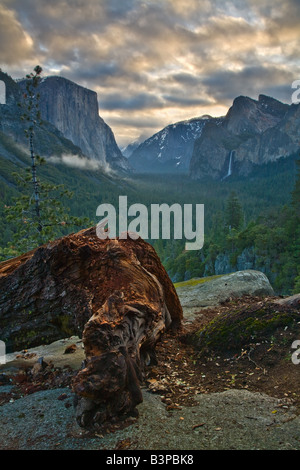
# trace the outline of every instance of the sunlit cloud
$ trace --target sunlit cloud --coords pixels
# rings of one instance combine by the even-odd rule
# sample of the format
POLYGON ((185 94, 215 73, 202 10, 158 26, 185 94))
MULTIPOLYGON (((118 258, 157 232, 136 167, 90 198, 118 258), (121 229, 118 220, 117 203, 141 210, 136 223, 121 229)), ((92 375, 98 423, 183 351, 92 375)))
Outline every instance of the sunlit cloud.
POLYGON ((14 11, 8 9, 4 6, 0 4, 0 33, 1 55, 1 62, 8 66, 18 63, 23 62, 25 57, 29 58, 32 57, 34 44, 32 39, 28 33, 23 28, 21 24, 18 20, 14 11))
POLYGON ((261 92, 287 102, 290 98, 292 81, 300 78, 300 54, 299 33, 300 15, 299 0, 247 0, 243 1, 235 0, 144 0, 52 0, 3 0, 0 9, 0 37, 2 46, 0 52, 0 67, 15 78, 22 77, 38 63, 43 67, 44 73, 61 75, 97 92, 101 117, 112 127, 118 143, 122 146, 143 134, 151 135, 170 123, 206 114, 218 116, 224 114, 236 96, 241 94, 256 98, 261 92))

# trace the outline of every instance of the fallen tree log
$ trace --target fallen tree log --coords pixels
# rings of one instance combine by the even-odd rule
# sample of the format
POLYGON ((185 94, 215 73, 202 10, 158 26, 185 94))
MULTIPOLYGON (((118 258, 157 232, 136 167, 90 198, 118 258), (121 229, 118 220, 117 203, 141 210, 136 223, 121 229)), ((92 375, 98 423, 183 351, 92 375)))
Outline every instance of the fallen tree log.
POLYGON ((111 272, 114 277, 113 284, 116 288, 107 298, 105 302, 93 315, 85 326, 83 336, 86 358, 83 370, 79 372, 73 382, 73 390, 77 396, 76 407, 77 420, 80 426, 96 428, 107 422, 112 423, 115 419, 135 412, 135 408, 142 400, 140 385, 146 365, 156 362, 155 345, 161 335, 173 322, 173 326, 179 326, 182 314, 181 307, 173 289, 159 265, 151 250, 151 260, 145 246, 139 245, 140 250, 132 249, 136 246, 134 241, 112 240, 107 244, 107 254, 111 263, 111 272), (128 248, 130 244, 130 257, 128 258, 128 248))
POLYGON ((182 309, 174 287, 159 259, 154 249, 142 239, 135 240, 129 239, 100 240, 94 228, 64 237, 23 256, 0 264, 0 311, 1 337, 11 350, 48 343, 73 334, 82 335, 86 357, 84 367, 74 379, 73 389, 77 397, 76 411, 78 424, 85 427, 96 427, 104 422, 132 412, 142 399, 140 386, 145 366, 155 359, 155 344, 167 327, 180 328, 182 317, 182 309))

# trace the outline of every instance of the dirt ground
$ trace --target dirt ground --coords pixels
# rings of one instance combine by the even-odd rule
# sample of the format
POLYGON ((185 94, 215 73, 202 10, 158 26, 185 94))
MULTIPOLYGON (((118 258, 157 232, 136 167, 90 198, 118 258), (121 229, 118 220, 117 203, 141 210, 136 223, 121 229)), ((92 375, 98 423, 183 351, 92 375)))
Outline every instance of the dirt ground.
MULTIPOLYGON (((191 335, 220 315, 232 309, 232 302, 219 306, 200 310, 195 316, 195 320, 191 323, 185 323, 181 334, 166 333, 157 347, 158 365, 153 367, 148 374, 148 386, 150 390, 159 392, 164 397, 163 401, 171 406, 175 403, 182 404, 192 404, 194 396, 199 393, 203 394, 220 392, 232 389, 241 389, 262 393, 285 400, 287 403, 294 404, 300 412, 300 364, 294 364, 291 359, 293 341, 300 339, 300 311, 298 334, 299 338, 295 336, 295 331, 291 332, 289 328, 279 328, 275 336, 261 342, 254 342, 243 350, 231 354, 227 352, 204 356, 199 356, 196 349, 188 343, 191 335)), ((251 301, 254 303, 261 299, 254 298, 234 302, 234 309, 242 309, 248 306, 251 301)))

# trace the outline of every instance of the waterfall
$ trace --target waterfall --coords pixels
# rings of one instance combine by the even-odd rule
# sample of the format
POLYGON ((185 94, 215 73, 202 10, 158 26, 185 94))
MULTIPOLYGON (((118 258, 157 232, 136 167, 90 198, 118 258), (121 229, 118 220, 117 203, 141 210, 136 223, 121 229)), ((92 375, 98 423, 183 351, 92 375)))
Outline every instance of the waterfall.
POLYGON ((229 160, 229 164, 227 174, 221 179, 223 180, 230 176, 231 174, 232 176, 232 163, 234 151, 232 151, 234 150, 230 151, 229 160))
POLYGON ((233 151, 231 151, 230 154, 229 165, 228 170, 227 177, 231 175, 232 173, 232 163, 233 151))

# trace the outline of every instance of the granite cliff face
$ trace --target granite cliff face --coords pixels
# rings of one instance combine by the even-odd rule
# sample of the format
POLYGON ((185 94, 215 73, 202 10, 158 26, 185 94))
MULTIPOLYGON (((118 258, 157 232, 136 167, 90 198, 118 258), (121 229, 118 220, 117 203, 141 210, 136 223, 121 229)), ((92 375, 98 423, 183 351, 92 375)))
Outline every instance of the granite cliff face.
POLYGON ((43 119, 51 123, 68 139, 78 146, 87 157, 97 160, 104 166, 108 164, 114 168, 129 170, 128 160, 123 156, 116 143, 114 135, 111 129, 99 115, 98 102, 96 92, 90 90, 62 77, 53 76, 44 78, 39 87, 41 96, 40 105, 41 114, 43 119))
MULTIPOLYGON (((80 86, 62 77, 45 77, 39 85, 40 101, 39 105, 43 125, 37 125, 35 131, 36 137, 35 141, 36 151, 44 157, 59 157, 64 154, 90 158, 99 162, 99 166, 105 169, 109 167, 118 170, 128 171, 130 167, 127 160, 122 154, 116 143, 114 135, 111 129, 99 115, 97 96, 95 92, 80 86)), ((6 104, 0 104, 0 130, 3 134, 3 139, 0 139, 2 154, 14 159, 13 152, 9 152, 1 145, 3 140, 12 139, 14 143, 27 146, 28 144, 24 133, 25 125, 21 119, 22 111, 17 104, 22 102, 22 96, 25 91, 25 80, 15 81, 8 75, 0 71, 0 80, 5 83, 6 93, 6 104)))
MULTIPOLYGON (((5 83, 6 99, 6 103, 0 105, 0 155, 6 159, 19 163, 23 166, 25 162, 18 160, 18 153, 15 148, 28 148, 28 140, 25 135, 25 123, 21 120, 22 110, 18 105, 22 100, 22 91, 19 85, 7 74, 0 72, 0 80, 5 83)), ((83 156, 82 150, 71 141, 65 137, 54 125, 44 120, 43 126, 36 126, 35 133, 35 148, 36 152, 43 156, 48 157, 53 155, 60 156, 64 154, 83 156)))
POLYGON ((281 157, 286 157, 294 153, 299 149, 300 129, 300 105, 288 105, 261 94, 257 100, 242 96, 235 99, 225 118, 217 123, 211 122, 206 126, 199 139, 196 140, 190 166, 190 176, 196 179, 212 178, 217 179, 224 179, 233 174, 248 175, 254 166, 274 161, 281 157))

